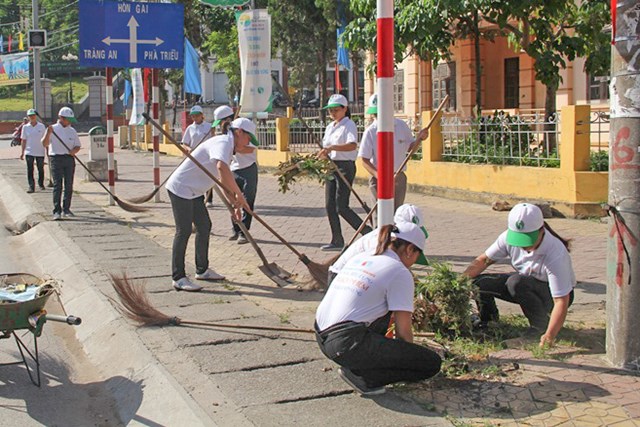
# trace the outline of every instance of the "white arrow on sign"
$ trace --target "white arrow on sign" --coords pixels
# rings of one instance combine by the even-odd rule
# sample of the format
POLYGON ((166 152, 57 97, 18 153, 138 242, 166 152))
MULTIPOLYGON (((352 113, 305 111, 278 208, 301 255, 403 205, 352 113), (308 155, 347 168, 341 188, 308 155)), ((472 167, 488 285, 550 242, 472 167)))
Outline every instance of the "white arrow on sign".
POLYGON ((163 40, 157 37, 153 40, 137 40, 137 28, 139 25, 137 21, 133 15, 130 19, 127 25, 129 28, 129 39, 113 39, 109 36, 101 41, 109 46, 116 43, 128 43, 130 48, 130 62, 135 63, 137 62, 137 46, 140 44, 151 44, 157 46, 165 42, 163 40))

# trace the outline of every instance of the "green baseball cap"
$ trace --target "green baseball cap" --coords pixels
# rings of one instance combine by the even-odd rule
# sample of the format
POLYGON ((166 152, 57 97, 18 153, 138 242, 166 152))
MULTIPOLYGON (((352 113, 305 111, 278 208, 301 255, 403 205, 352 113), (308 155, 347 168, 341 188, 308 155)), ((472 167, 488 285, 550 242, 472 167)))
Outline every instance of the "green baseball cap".
POLYGON ((28 115, 26 116, 36 115, 37 115, 37 114, 36 110, 32 108, 33 109, 29 109, 26 114, 28 115))
POLYGON ((322 109, 327 109, 337 107, 347 107, 348 103, 347 98, 340 94, 333 94, 329 99, 327 105, 322 109))
POLYGON ((368 107, 366 111, 366 114, 377 114, 378 110, 377 108, 378 104, 378 99, 377 94, 373 94, 369 99, 368 107))
POLYGON ((508 216, 508 227, 506 239, 507 244, 518 247, 527 247, 534 246, 538 238, 541 229, 544 225, 544 220, 542 212, 538 206, 528 203, 520 203, 513 207, 508 216))

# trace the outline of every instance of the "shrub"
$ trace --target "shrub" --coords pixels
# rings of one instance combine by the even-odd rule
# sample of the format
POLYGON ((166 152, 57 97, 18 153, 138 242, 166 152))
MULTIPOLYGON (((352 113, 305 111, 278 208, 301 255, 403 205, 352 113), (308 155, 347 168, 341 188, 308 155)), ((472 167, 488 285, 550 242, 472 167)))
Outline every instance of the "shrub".
POLYGON ((608 171, 609 167, 609 155, 608 151, 600 150, 602 151, 590 152, 590 170, 595 172, 600 171, 608 171))

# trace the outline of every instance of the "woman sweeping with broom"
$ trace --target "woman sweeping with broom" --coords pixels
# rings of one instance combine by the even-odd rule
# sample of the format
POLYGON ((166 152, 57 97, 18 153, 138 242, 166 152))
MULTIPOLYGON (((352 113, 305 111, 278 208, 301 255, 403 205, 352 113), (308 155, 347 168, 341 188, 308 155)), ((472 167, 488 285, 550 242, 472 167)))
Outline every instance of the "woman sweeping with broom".
MULTIPOLYGON (((211 221, 204 200, 204 194, 212 186, 212 181, 191 159, 187 159, 176 170, 166 184, 176 225, 172 251, 172 269, 173 287, 178 290, 198 291, 203 288, 190 280, 185 271, 185 253, 194 223, 196 231, 195 244, 196 280, 224 280, 224 276, 209 268, 208 250, 211 221)), ((225 187, 231 190, 223 192, 228 201, 234 208, 234 217, 240 221, 243 207, 249 207, 236 183, 230 167, 234 150, 241 148, 249 144, 251 140, 255 140, 255 125, 249 119, 241 118, 232 122, 230 134, 213 137, 199 145, 191 154, 194 158, 220 180, 225 187)))
POLYGON ((351 259, 337 276, 317 309, 315 327, 317 341, 323 354, 341 366, 339 373, 342 379, 363 396, 375 395, 385 393, 384 385, 404 381, 418 381, 432 377, 440 371, 441 359, 436 353, 422 346, 413 344, 412 320, 414 289, 413 277, 409 269, 419 258, 424 248, 426 237, 418 225, 404 222, 397 225, 385 225, 380 229, 377 248, 374 254, 361 254, 351 259), (396 339, 385 338, 392 313, 394 317, 396 339))

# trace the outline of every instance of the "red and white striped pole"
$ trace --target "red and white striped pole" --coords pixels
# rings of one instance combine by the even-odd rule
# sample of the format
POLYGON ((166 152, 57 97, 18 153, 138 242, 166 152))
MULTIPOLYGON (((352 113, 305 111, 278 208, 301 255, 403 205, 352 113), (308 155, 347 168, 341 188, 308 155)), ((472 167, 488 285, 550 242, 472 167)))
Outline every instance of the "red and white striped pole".
MULTIPOLYGON (((154 189, 157 189, 160 185, 160 170, 159 147, 160 132, 157 128, 153 127, 153 175, 154 189)), ((159 75, 159 70, 154 68, 152 71, 152 117, 157 122, 159 118, 159 75)), ((156 192, 154 200, 156 202, 161 202, 160 192, 156 192)))
MULTIPOLYGON (((106 92, 105 96, 106 102, 106 115, 107 137, 107 145, 108 153, 107 157, 108 175, 108 185, 112 194, 115 194, 115 178, 114 155, 114 137, 113 104, 113 69, 107 66, 106 71, 106 92)), ((109 205, 111 206, 115 205, 114 198, 109 194, 109 205)))
POLYGON ((377 0, 377 91, 378 95, 377 140, 378 166, 377 171, 378 227, 393 223, 394 211, 394 152, 393 148, 394 140, 393 88, 394 70, 394 7, 393 0, 377 0))

